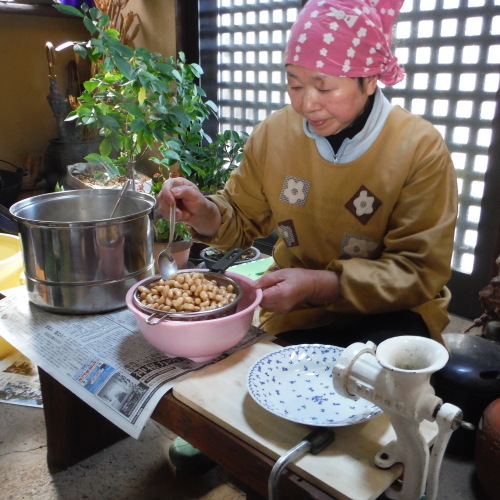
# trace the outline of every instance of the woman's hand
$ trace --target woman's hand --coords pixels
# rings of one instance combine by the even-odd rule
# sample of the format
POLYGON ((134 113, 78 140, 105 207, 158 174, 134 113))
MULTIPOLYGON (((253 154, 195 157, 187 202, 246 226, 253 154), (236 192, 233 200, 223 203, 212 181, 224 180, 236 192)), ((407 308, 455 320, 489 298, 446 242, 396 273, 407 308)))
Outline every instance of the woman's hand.
POLYGON ((253 285, 263 290, 263 296, 260 307, 280 313, 287 313, 302 304, 322 304, 335 301, 339 295, 340 283, 338 274, 334 272, 325 270, 309 270, 297 268, 285 268, 265 274, 253 285))
POLYGON ((216 234, 221 224, 221 216, 218 207, 212 202, 204 196, 196 185, 190 181, 181 177, 169 179, 163 184, 162 189, 157 198, 159 203, 160 210, 163 216, 168 219, 171 204, 176 204, 176 221, 185 222, 195 229, 199 234, 207 236, 212 236, 216 234))

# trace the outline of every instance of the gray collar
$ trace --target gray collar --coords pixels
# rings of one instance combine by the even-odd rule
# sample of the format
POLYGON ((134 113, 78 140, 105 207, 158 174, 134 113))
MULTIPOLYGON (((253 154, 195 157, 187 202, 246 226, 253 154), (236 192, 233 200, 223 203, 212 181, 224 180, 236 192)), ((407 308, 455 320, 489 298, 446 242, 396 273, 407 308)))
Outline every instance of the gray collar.
POLYGON ((305 134, 309 137, 314 139, 319 153, 323 159, 335 163, 347 163, 355 160, 365 153, 373 143, 380 133, 393 106, 382 93, 379 87, 375 93, 375 98, 372 110, 362 130, 351 139, 347 138, 343 142, 336 155, 327 139, 314 133, 310 128, 308 122, 304 118, 303 125, 305 134))

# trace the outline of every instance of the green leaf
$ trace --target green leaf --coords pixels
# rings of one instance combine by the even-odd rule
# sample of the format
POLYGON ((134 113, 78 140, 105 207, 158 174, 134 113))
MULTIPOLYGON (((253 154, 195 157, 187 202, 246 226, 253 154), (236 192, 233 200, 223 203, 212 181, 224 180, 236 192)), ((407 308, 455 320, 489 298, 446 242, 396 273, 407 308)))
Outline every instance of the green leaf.
POLYGON ((86 59, 88 54, 86 48, 81 44, 75 44, 74 47, 74 52, 83 59, 86 59))
POLYGON ((144 114, 141 109, 137 104, 133 103, 125 103, 124 102, 123 107, 129 114, 139 118, 144 117, 144 114))
POLYGON ((119 133, 120 125, 119 121, 114 118, 113 116, 109 115, 99 115, 98 119, 100 126, 105 126, 110 129, 116 133, 119 133))
POLYGON ((94 80, 90 80, 83 83, 84 88, 89 92, 89 93, 96 89, 99 85, 99 82, 94 80))
POLYGON ((194 123, 190 131, 190 135, 194 135, 199 133, 202 127, 202 124, 200 123, 194 123))
POLYGON ((170 149, 167 150, 163 152, 162 151, 163 156, 167 159, 178 161, 180 161, 181 158, 180 157, 176 152, 170 149))
POLYGON ((190 66, 193 71, 193 72, 198 79, 204 72, 202 68, 197 64, 196 63, 192 63, 190 66))
POLYGON ((172 74, 175 78, 177 80, 180 82, 182 82, 182 77, 178 70, 176 69, 175 68, 172 72, 172 74))
POLYGON ((168 109, 164 106, 159 103, 157 104, 154 105, 154 106, 157 111, 162 114, 168 114, 168 109))
POLYGON ((157 160, 154 162, 167 168, 168 168, 176 164, 177 164, 177 160, 171 159, 162 159, 161 161, 155 158, 154 160, 157 160))
POLYGON ((130 80, 134 78, 135 74, 133 66, 126 60, 120 57, 115 57, 114 59, 114 63, 115 63, 118 69, 126 78, 130 80))
POLYGON ((109 157, 112 151, 112 145, 110 141, 106 138, 101 141, 99 148, 100 153, 102 156, 109 157))
POLYGON ((182 126, 187 127, 190 125, 190 120, 189 118, 184 111, 180 106, 176 106, 171 109, 171 112, 182 126))
POLYGON ((96 33, 97 29, 97 28, 95 25, 89 18, 85 17, 83 21, 84 25, 87 29, 91 35, 94 35, 96 33))
POLYGON ((217 105, 210 100, 206 101, 205 104, 211 108, 216 115, 219 111, 217 105))
POLYGON ((172 65, 165 62, 161 63, 160 61, 160 63, 156 63, 156 69, 162 74, 167 77, 171 77, 173 73, 173 69, 174 69, 172 65))
POLYGON ((131 122, 130 127, 130 131, 133 132, 138 132, 142 130, 146 125, 146 121, 143 119, 135 119, 131 122))
POLYGON ((107 46, 109 51, 119 55, 127 59, 133 58, 134 54, 134 50, 130 47, 121 43, 119 39, 120 33, 115 30, 108 29, 105 34, 109 35, 106 39, 107 46))
POLYGON ((91 116, 85 116, 81 117, 81 123, 87 126, 88 127, 98 122, 95 116, 93 115, 89 115, 91 116))
POLYGON ((109 15, 106 14, 102 14, 99 18, 97 26, 100 28, 102 28, 109 25, 110 23, 110 19, 109 15))
POLYGON ((104 163, 109 162, 111 165, 111 160, 108 158, 104 158, 100 155, 96 153, 89 153, 91 154, 85 156, 84 158, 87 162, 94 163, 99 163, 103 162, 104 163))
POLYGON ((52 6, 57 10, 63 13, 70 15, 77 16, 82 18, 85 16, 84 15, 81 11, 76 8, 72 6, 59 4, 56 4, 52 6))
POLYGON ((171 149, 173 149, 177 151, 179 151, 182 149, 182 145, 178 140, 174 139, 171 139, 164 145, 171 149))

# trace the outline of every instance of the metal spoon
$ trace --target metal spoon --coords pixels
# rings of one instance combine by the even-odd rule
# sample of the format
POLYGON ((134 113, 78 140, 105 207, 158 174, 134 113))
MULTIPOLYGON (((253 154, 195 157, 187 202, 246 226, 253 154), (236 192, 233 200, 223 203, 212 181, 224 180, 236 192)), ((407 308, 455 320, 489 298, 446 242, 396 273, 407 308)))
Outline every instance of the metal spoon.
POLYGON ((171 252, 171 248, 174 234, 175 230, 175 211, 176 207, 175 204, 170 207, 170 217, 169 221, 170 225, 169 236, 169 240, 167 246, 158 256, 158 267, 161 275, 163 279, 167 279, 171 276, 177 272, 177 265, 175 261, 171 252))
POLYGON ((118 198, 112 210, 111 214, 109 218, 113 218, 117 210, 117 209, 121 202, 123 198, 125 193, 128 189, 131 182, 129 178, 124 184, 118 196, 118 198))

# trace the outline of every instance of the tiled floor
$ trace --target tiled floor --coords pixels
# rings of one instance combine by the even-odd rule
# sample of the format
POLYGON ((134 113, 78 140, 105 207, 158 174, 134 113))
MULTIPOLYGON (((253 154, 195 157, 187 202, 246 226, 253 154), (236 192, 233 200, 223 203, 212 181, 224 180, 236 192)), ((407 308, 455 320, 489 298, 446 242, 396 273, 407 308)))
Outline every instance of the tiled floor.
MULTIPOLYGON (((182 500, 186 499, 243 500, 248 496, 232 483, 223 470, 218 467, 195 479, 178 475, 168 459, 168 449, 174 435, 166 429, 151 421, 146 427, 139 440, 129 438, 64 471, 54 475, 49 474, 46 464, 46 448, 43 410, 5 404, 0 404, 0 500, 74 500, 78 499, 101 500, 182 500)), ((448 455, 443 463, 438 500, 486 500, 476 481, 472 463, 448 455)), ((455 317, 446 331, 459 334, 471 322, 455 317)))

